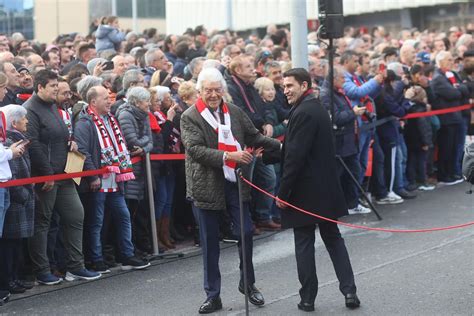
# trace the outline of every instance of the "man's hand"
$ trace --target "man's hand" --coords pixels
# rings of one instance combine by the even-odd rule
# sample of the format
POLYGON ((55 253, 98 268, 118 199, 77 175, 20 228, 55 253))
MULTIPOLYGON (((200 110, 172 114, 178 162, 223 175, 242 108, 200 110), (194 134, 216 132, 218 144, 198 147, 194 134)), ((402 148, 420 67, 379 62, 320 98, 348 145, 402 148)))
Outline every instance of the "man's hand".
POLYGON ((235 152, 228 152, 227 157, 227 159, 238 163, 245 164, 249 164, 251 163, 253 159, 253 155, 247 151, 237 151, 235 152))
POLYGON ((273 135, 273 126, 271 124, 267 124, 263 126, 263 135, 268 137, 272 137, 273 135))
POLYGON ((366 107, 364 107, 354 106, 353 109, 354 113, 358 116, 360 116, 364 114, 366 110, 366 107))
POLYGON ((12 150, 13 159, 22 156, 25 150, 25 147, 22 145, 20 144, 24 141, 22 140, 19 141, 14 143, 8 148, 12 150))
POLYGON ((384 80, 384 75, 382 74, 378 74, 373 78, 380 84, 382 84, 384 80))
POLYGON ((143 152, 143 148, 135 146, 133 149, 134 150, 130 152, 130 155, 133 156, 138 156, 142 154, 143 152))
POLYGON ((54 187, 54 181, 49 181, 45 182, 41 190, 45 192, 47 192, 51 191, 54 187))
POLYGON ((94 192, 98 191, 100 188, 101 184, 101 180, 102 179, 98 178, 97 179, 90 183, 90 190, 94 192))
POLYGON ((75 141, 71 141, 69 146, 69 150, 74 152, 78 152, 78 146, 76 142, 75 141))
POLYGON ((105 64, 106 63, 100 62, 98 63, 97 63, 93 70, 93 76, 98 77, 104 72, 105 64))
POLYGON ((276 201, 276 206, 281 209, 285 209, 288 207, 284 204, 283 204, 282 200, 280 200, 277 196, 276 201))

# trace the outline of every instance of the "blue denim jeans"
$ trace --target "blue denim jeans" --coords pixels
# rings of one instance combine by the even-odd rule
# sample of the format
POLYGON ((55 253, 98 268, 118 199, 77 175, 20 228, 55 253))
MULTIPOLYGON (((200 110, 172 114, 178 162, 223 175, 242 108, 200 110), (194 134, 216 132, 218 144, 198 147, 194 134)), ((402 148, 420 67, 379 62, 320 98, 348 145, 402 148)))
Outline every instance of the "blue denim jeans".
POLYGON ((90 193, 91 204, 92 210, 90 218, 87 224, 89 233, 91 260, 94 262, 103 261, 101 238, 101 233, 103 224, 105 207, 111 211, 112 221, 115 227, 116 236, 123 258, 127 258, 134 255, 134 247, 132 243, 132 238, 130 214, 125 201, 123 193, 119 192, 108 193, 102 192, 90 193))
POLYGON ((395 178, 394 191, 397 192, 403 189, 407 186, 408 182, 406 178, 407 155, 407 148, 402 134, 400 134, 396 152, 395 173, 395 178))
MULTIPOLYGON (((261 159, 256 159, 254 168, 253 173, 253 180, 254 184, 266 191, 272 194, 276 193, 275 192, 276 178, 275 170, 273 165, 265 165, 261 159)), ((255 204, 255 209, 256 217, 257 222, 263 222, 268 221, 272 219, 271 215, 273 202, 272 198, 254 190, 252 193, 254 198, 255 204)))
POLYGON ((173 203, 174 192, 175 188, 175 174, 169 174, 155 177, 156 189, 154 194, 155 210, 155 219, 158 220, 164 217, 168 217, 170 216, 173 203))
POLYGON ((0 188, 0 238, 3 234, 3 229, 6 213, 10 205, 10 199, 9 192, 8 188, 0 188))

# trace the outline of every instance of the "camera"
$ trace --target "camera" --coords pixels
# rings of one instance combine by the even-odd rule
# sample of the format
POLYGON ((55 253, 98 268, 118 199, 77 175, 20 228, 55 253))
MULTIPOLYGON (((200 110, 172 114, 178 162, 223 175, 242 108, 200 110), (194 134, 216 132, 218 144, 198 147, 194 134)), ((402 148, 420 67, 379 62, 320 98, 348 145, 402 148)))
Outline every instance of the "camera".
POLYGON ((365 110, 363 114, 367 119, 370 122, 372 122, 376 119, 377 115, 375 114, 376 113, 370 112, 367 110, 365 110))

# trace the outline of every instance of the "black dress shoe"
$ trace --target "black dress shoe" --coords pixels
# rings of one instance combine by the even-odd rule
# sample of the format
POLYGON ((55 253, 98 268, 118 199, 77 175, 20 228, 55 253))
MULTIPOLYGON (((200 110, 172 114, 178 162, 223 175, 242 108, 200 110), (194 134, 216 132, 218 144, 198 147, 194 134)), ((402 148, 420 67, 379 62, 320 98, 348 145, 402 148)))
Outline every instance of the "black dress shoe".
POLYGON ((301 300, 301 302, 297 304, 299 310, 304 310, 302 311, 310 312, 315 310, 314 305, 314 304, 302 302, 301 300))
MULTIPOLYGON (((261 306, 265 304, 265 301, 263 296, 261 292, 256 288, 254 284, 248 286, 248 296, 250 303, 257 306, 261 306)), ((239 292, 245 295, 243 284, 239 284, 239 292)))
POLYGON ((220 297, 215 297, 217 298, 212 298, 208 299, 200 306, 199 311, 200 314, 207 314, 212 313, 218 310, 221 310, 222 308, 222 303, 220 297))
POLYGON ((350 293, 345 295, 345 306, 352 309, 357 308, 360 306, 360 301, 355 293, 350 293))
POLYGON ((26 288, 22 287, 13 281, 10 281, 9 284, 9 292, 13 294, 20 294, 25 292, 26 290, 26 288))

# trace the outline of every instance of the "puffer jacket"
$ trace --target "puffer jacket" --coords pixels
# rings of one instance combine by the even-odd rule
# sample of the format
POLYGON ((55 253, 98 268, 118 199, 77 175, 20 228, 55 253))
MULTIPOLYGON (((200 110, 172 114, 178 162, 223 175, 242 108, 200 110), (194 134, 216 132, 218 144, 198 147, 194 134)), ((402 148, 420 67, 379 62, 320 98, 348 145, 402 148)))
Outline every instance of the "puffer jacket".
MULTIPOLYGON (((153 148, 153 138, 148 117, 148 112, 143 111, 137 107, 125 102, 117 111, 117 117, 129 150, 133 149, 134 145, 143 149, 143 156, 147 153, 151 152, 153 148)), ((145 171, 145 161, 143 160, 133 165, 133 172, 135 176, 135 180, 126 182, 125 187, 125 199, 142 200, 144 197, 146 176, 145 171)))
MULTIPOLYGON (((9 189, 10 197, 10 206, 6 212, 2 238, 15 239, 24 238, 28 238, 33 235, 34 227, 34 214, 35 202, 33 185, 29 184, 30 185, 14 186, 9 189)), ((30 169, 30 158, 27 150, 21 157, 9 160, 9 163, 12 174, 12 179, 17 179, 28 178, 31 176, 30 169)), ((20 132, 8 130, 7 133, 7 140, 5 145, 8 146, 26 138, 20 132)))
POLYGON ((121 42, 125 40, 125 34, 117 29, 108 25, 99 25, 99 26, 96 32, 96 48, 98 54, 102 51, 109 50, 119 51, 121 42))
MULTIPOLYGON (((187 197, 192 200, 198 208, 209 210, 225 210, 226 206, 224 189, 225 185, 225 180, 223 170, 223 157, 224 151, 217 150, 218 144, 218 138, 215 131, 204 119, 194 105, 184 112, 181 118, 181 136, 186 152, 185 168, 186 170, 186 183, 187 197)), ((266 150, 272 151, 279 150, 280 146, 280 141, 263 136, 254 126, 254 125, 247 115, 238 107, 228 103, 232 133, 235 139, 241 144, 242 148, 246 146, 255 148, 262 147, 266 150)), ((249 201, 250 197, 250 187, 244 184, 242 195, 244 201, 249 201)), ((248 164, 247 166, 241 166, 244 177, 249 178, 250 172, 248 164)))

